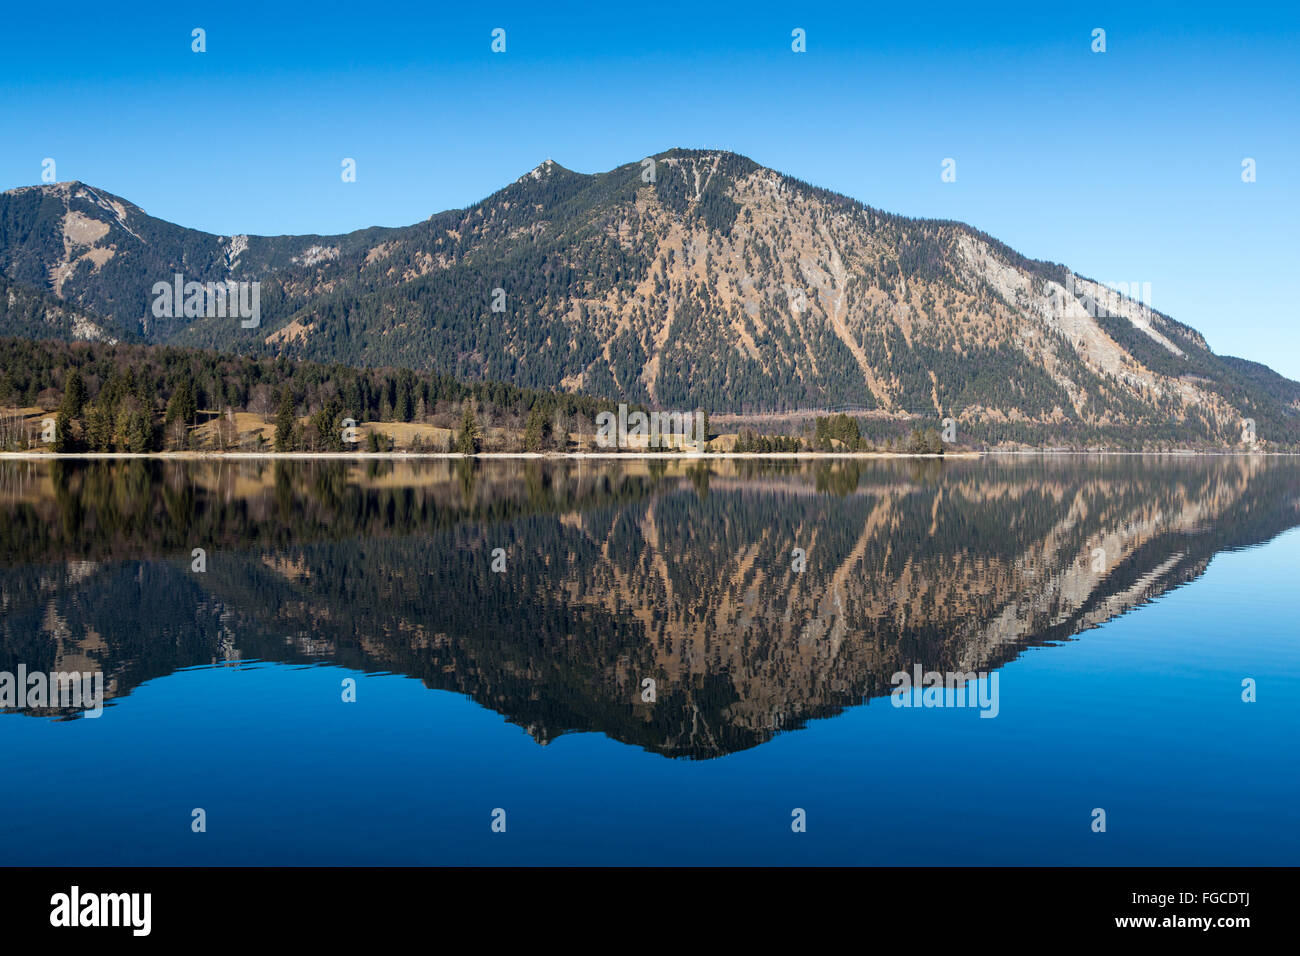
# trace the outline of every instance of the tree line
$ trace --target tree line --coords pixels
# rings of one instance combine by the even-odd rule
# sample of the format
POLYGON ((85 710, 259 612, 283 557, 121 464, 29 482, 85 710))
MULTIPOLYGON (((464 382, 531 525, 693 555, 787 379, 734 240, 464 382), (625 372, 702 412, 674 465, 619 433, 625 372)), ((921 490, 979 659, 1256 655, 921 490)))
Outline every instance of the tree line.
MULTIPOLYGON (((186 348, 0 338, 0 405, 54 413, 56 451, 139 452, 193 448, 196 425, 215 420, 218 445, 234 427, 236 414, 246 412, 275 422, 277 450, 342 450, 343 420, 387 422, 461 421, 460 434, 465 435, 465 414, 475 421, 465 441, 473 445, 481 419, 490 422, 528 419, 548 423, 534 428, 539 443, 554 431, 556 421, 593 421, 601 411, 616 411, 616 403, 584 395, 550 392, 489 381, 466 383, 441 373, 419 373, 407 368, 362 368, 270 357, 243 356, 186 348)), ((22 430, 6 429, 0 442, 9 448, 33 444, 41 439, 22 430)))

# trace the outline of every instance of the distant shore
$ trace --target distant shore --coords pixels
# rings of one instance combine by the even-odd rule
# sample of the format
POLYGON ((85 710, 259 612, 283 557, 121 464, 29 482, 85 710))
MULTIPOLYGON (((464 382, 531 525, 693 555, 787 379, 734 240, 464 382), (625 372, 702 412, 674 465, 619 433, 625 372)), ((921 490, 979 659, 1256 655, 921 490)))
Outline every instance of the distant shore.
POLYGON ((743 453, 723 452, 697 453, 669 452, 481 452, 470 455, 453 452, 244 452, 228 451, 106 452, 61 453, 38 451, 0 452, 0 459, 31 460, 60 459, 169 459, 173 460, 236 459, 324 459, 337 460, 382 459, 393 460, 426 459, 436 460, 479 459, 564 460, 562 459, 625 460, 660 459, 670 461, 684 461, 708 459, 850 459, 883 458, 973 459, 985 456, 986 452, 955 452, 944 454, 923 454, 880 452, 793 452, 743 453))
POLYGON ((481 452, 469 455, 453 452, 264 452, 238 451, 98 452, 62 453, 47 451, 0 451, 0 460, 56 460, 84 459, 99 460, 132 459, 189 460, 235 459, 409 460, 417 459, 440 460, 474 459, 523 460, 643 460, 650 459, 671 461, 722 460, 830 460, 895 459, 974 460, 986 457, 1051 457, 1107 455, 1122 456, 1241 457, 1296 457, 1300 452, 1269 452, 1186 450, 1143 451, 1030 449, 948 452, 944 454, 926 454, 895 452, 716 452, 694 453, 671 452, 481 452))

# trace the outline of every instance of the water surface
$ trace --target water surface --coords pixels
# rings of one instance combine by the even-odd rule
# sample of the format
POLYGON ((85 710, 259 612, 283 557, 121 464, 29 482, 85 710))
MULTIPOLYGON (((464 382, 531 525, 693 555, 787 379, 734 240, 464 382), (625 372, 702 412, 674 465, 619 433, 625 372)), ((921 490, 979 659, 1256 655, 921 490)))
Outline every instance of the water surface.
POLYGON ((0 714, 0 864, 591 863, 1300 864, 1300 629, 1295 612, 1300 536, 1300 464, 1279 458, 1104 457, 998 461, 678 462, 0 461, 0 671, 103 671, 109 699, 97 720, 65 708, 0 714), (892 707, 891 678, 913 668, 997 676, 997 717, 969 707, 892 707), (207 832, 191 831, 193 809, 206 811, 207 832), (494 809, 505 810, 506 833, 491 831, 494 809), (1106 832, 1092 831, 1094 808, 1106 810, 1106 832), (792 832, 793 810, 805 811, 807 832, 792 832))

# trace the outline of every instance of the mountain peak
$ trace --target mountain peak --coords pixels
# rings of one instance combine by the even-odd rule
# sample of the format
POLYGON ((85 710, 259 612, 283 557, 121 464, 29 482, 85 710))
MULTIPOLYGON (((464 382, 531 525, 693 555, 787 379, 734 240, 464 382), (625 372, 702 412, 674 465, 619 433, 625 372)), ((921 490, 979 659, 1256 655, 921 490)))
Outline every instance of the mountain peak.
POLYGON ((526 180, 544 180, 558 171, 567 171, 559 164, 549 157, 515 181, 520 184, 526 180))
POLYGON ((44 196, 57 197, 66 202, 73 199, 80 199, 88 201, 119 216, 123 216, 125 210, 139 210, 134 204, 112 193, 79 180, 67 180, 54 183, 44 183, 18 187, 4 192, 0 195, 16 197, 35 192, 44 196))
POLYGON ((77 179, 52 183, 43 183, 17 187, 4 191, 0 195, 15 196, 35 191, 47 194, 62 195, 70 194, 79 188, 84 188, 85 184, 77 179))

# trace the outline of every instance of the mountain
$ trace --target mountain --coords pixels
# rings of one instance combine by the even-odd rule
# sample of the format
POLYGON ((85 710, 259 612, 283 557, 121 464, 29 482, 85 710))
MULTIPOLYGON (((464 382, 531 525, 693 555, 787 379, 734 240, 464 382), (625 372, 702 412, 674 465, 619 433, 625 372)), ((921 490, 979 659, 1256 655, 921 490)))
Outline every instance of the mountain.
POLYGON ((105 327, 108 323, 90 312, 65 302, 54 295, 9 279, 0 274, 0 336, 18 336, 35 339, 77 340, 115 342, 116 340, 105 327))
MULTIPOLYGON (((157 220, 128 202, 79 182, 24 188, 0 195, 0 274, 92 315, 101 336, 366 365, 387 365, 624 399, 662 408, 752 414, 846 407, 876 420, 955 418, 963 442, 1240 444, 1245 418, 1265 445, 1300 445, 1300 385, 1258 364, 1215 354, 1197 331, 1058 264, 1030 260, 968 225, 887 214, 724 151, 674 150, 600 174, 578 174, 549 161, 468 209, 443 212, 409 227, 368 229, 339 236, 213 236, 157 220), (256 329, 226 317, 154 318, 151 287, 179 272, 189 281, 261 281, 261 323, 256 329)), ((32 324, 25 333, 88 334, 75 323, 32 324)))

